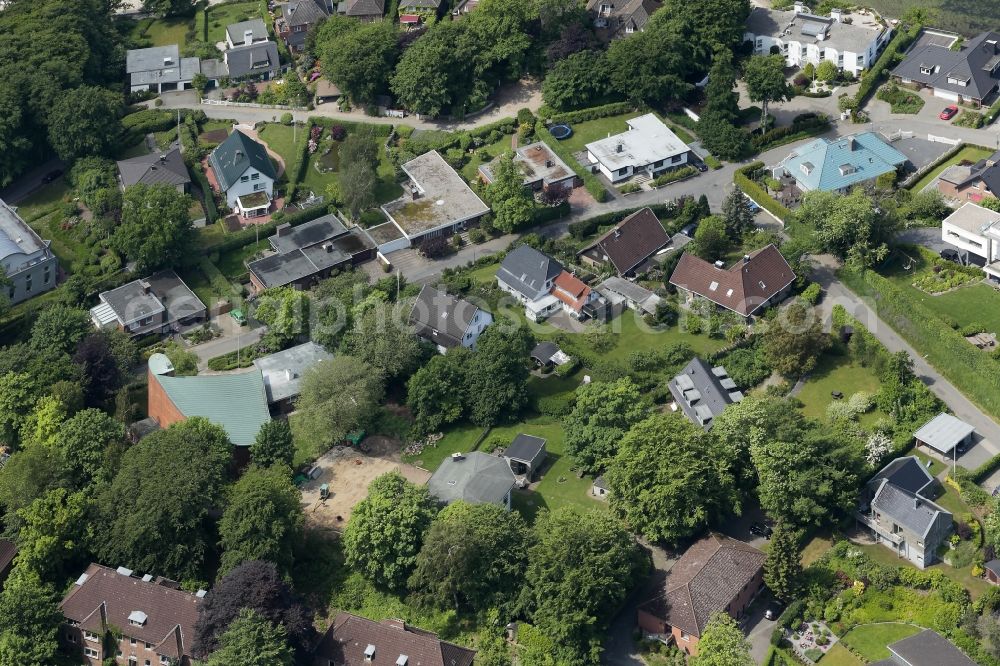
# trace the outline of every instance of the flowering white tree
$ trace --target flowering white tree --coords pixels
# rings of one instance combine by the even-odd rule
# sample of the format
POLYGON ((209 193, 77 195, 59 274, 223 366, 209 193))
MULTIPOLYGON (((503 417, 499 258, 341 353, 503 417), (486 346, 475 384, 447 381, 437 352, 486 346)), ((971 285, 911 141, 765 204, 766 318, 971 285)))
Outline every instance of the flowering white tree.
POLYGON ((882 432, 875 432, 870 435, 866 443, 866 460, 871 467, 876 468, 890 451, 892 445, 892 441, 889 436, 882 432))

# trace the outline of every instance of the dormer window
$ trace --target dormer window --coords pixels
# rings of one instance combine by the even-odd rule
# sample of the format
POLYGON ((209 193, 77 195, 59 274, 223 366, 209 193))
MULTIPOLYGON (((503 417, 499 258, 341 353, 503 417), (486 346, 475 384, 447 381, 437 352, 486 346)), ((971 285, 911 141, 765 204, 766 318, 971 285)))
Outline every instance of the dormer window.
POLYGON ((968 79, 962 79, 949 75, 947 80, 949 84, 963 86, 967 86, 968 82, 968 79))
POLYGON ((922 65, 921 64, 920 69, 921 74, 927 75, 931 75, 934 73, 933 70, 934 68, 930 66, 922 65))
POLYGON ((364 652, 364 657, 366 662, 372 662, 375 654, 376 648, 373 644, 368 644, 364 652))
POLYGON ((144 612, 138 610, 132 611, 128 617, 129 625, 140 627, 145 625, 147 621, 148 617, 144 612))
POLYGON ((803 162, 800 166, 801 171, 806 175, 810 175, 814 167, 810 162, 803 162))

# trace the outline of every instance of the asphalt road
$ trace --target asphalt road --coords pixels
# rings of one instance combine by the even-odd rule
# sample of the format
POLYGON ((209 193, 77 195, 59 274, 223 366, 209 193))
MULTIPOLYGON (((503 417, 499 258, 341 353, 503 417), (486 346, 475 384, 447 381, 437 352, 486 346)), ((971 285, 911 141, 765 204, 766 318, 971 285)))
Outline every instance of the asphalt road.
POLYGON ((55 170, 65 171, 67 164, 59 159, 53 158, 29 171, 20 177, 12 184, 0 191, 0 199, 11 205, 17 204, 43 185, 42 180, 45 175, 55 170))

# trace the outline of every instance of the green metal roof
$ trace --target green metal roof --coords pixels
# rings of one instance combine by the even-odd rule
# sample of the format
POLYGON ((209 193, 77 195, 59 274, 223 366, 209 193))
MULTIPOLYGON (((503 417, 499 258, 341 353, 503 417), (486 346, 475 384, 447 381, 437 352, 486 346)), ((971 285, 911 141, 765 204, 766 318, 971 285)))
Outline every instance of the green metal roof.
POLYGON ((253 443, 261 426, 270 419, 262 374, 258 369, 246 373, 173 377, 169 376, 156 376, 167 395, 180 412, 187 417, 203 417, 225 429, 232 443, 237 446, 248 446, 253 443))

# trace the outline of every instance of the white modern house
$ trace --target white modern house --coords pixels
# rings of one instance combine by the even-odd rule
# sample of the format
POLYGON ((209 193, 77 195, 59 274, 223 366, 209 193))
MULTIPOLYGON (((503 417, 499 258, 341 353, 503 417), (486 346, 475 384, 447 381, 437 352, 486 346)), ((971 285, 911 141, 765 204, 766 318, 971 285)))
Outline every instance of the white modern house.
POLYGON ((891 31, 880 17, 869 10, 854 12, 834 10, 827 16, 813 15, 807 6, 797 1, 792 10, 784 11, 755 7, 747 20, 744 41, 752 42, 754 54, 768 55, 774 46, 785 58, 788 66, 802 67, 809 62, 816 66, 825 60, 832 62, 840 69, 856 76, 872 65, 891 35, 891 31))
POLYGON ((493 322, 493 315, 467 300, 461 299, 428 285, 424 285, 415 301, 408 320, 417 336, 436 346, 439 353, 444 354, 449 349, 461 346, 474 350, 481 333, 493 322))
POLYGON ((989 279, 995 282, 1000 282, 1000 214, 968 201, 942 221, 942 240, 958 249, 968 263, 983 264, 983 269, 989 279))
POLYGON ((629 129, 625 132, 590 143, 586 147, 589 161, 599 167, 601 173, 612 182, 620 182, 642 172, 654 176, 667 169, 687 164, 690 148, 659 119, 653 114, 646 114, 626 121, 629 129))
POLYGON ((219 189, 225 196, 227 204, 230 208, 245 217, 257 217, 268 214, 276 175, 265 146, 235 129, 225 141, 212 152, 208 161, 219 189))

